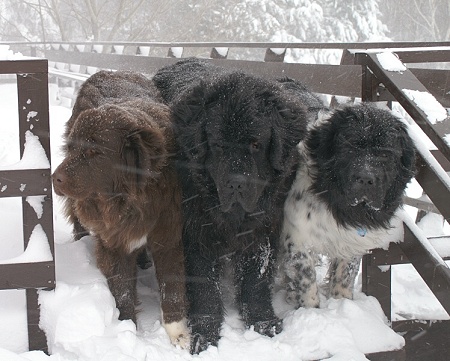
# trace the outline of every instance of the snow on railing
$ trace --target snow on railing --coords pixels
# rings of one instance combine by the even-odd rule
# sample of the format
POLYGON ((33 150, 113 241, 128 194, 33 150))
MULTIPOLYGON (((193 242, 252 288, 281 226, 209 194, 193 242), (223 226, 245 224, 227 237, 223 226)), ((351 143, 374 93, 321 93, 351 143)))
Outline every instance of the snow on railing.
POLYGON ((37 224, 33 230, 29 239, 28 245, 25 250, 22 254, 16 257, 4 260, 0 260, 0 265, 5 264, 27 263, 31 263, 52 261, 53 257, 50 248, 47 236, 40 224, 37 224))
POLYGON ((431 93, 422 91, 407 89, 402 89, 406 96, 414 102, 426 115, 431 124, 435 124, 439 122, 443 121, 447 119, 447 112, 445 108, 441 105, 431 93))
POLYGON ((0 166, 0 170, 8 170, 31 169, 47 169, 50 167, 50 163, 47 157, 44 149, 39 141, 39 137, 35 135, 29 130, 25 134, 25 139, 24 152, 21 160, 15 164, 9 165, 4 165, 0 166))

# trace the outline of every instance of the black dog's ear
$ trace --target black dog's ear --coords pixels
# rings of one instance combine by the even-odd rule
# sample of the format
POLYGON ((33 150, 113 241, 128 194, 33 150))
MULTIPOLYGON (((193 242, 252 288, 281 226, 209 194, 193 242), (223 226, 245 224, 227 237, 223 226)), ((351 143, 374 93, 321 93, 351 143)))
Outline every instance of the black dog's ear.
POLYGON ((168 155, 166 150, 165 139, 161 130, 147 126, 137 126, 133 129, 129 130, 124 139, 121 154, 125 167, 125 172, 131 186, 138 187, 144 183, 150 177, 157 177, 161 170, 166 164, 168 155))
POLYGON ((201 162, 206 153, 205 134, 205 116, 204 116, 207 98, 206 90, 206 85, 201 82, 181 95, 179 99, 172 105, 172 110, 175 121, 175 131, 178 142, 183 148, 182 150, 188 158, 197 162, 201 162))
POLYGON ((272 126, 270 152, 270 160, 273 167, 278 171, 285 171, 291 168, 293 164, 297 162, 298 156, 298 151, 297 146, 300 141, 303 140, 306 134, 307 122, 307 118, 306 109, 301 105, 285 100, 276 101, 270 115, 273 119, 272 126))
POLYGON ((415 168, 416 162, 416 155, 414 143, 408 134, 405 124, 399 122, 399 125, 397 130, 397 134, 402 150, 401 163, 405 170, 409 173, 407 176, 412 177, 415 175, 416 167, 415 168))

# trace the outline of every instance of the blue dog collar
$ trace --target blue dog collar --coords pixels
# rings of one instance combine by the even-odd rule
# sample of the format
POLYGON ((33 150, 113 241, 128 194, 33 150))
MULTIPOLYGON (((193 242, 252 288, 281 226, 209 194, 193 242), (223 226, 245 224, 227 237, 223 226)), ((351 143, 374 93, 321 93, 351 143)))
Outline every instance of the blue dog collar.
POLYGON ((357 228, 357 232, 359 236, 364 237, 367 233, 367 229, 365 228, 357 228))

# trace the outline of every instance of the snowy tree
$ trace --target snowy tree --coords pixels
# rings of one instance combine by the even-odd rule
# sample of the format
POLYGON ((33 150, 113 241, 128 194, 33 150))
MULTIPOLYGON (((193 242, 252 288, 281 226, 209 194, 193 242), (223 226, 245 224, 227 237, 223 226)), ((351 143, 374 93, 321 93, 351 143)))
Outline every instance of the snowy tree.
POLYGON ((446 41, 450 40, 450 24, 449 20, 450 8, 450 0, 400 0, 396 1, 382 0, 380 3, 380 8, 383 14, 382 20, 388 25, 390 31, 390 35, 393 39, 403 41, 446 41))
MULTIPOLYGON (((223 0, 219 1, 203 0, 184 2, 176 0, 81 0, 76 2, 71 0, 4 0, 10 5, 9 22, 16 24, 18 33, 28 40, 86 40, 159 41, 203 41, 220 42, 224 41, 287 42, 344 42, 376 40, 385 39, 386 27, 380 22, 379 0, 353 0, 344 2, 335 0, 223 0)), ((336 52, 299 51, 291 51, 288 57, 291 61, 337 61, 336 52)))

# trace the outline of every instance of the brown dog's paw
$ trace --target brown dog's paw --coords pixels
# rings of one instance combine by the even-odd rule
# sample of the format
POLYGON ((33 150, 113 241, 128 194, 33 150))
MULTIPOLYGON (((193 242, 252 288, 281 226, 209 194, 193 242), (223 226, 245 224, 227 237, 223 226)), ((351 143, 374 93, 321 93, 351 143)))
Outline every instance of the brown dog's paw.
POLYGON ((183 349, 190 349, 190 331, 187 325, 187 319, 181 319, 183 320, 164 324, 163 325, 171 341, 174 346, 179 346, 183 349))

